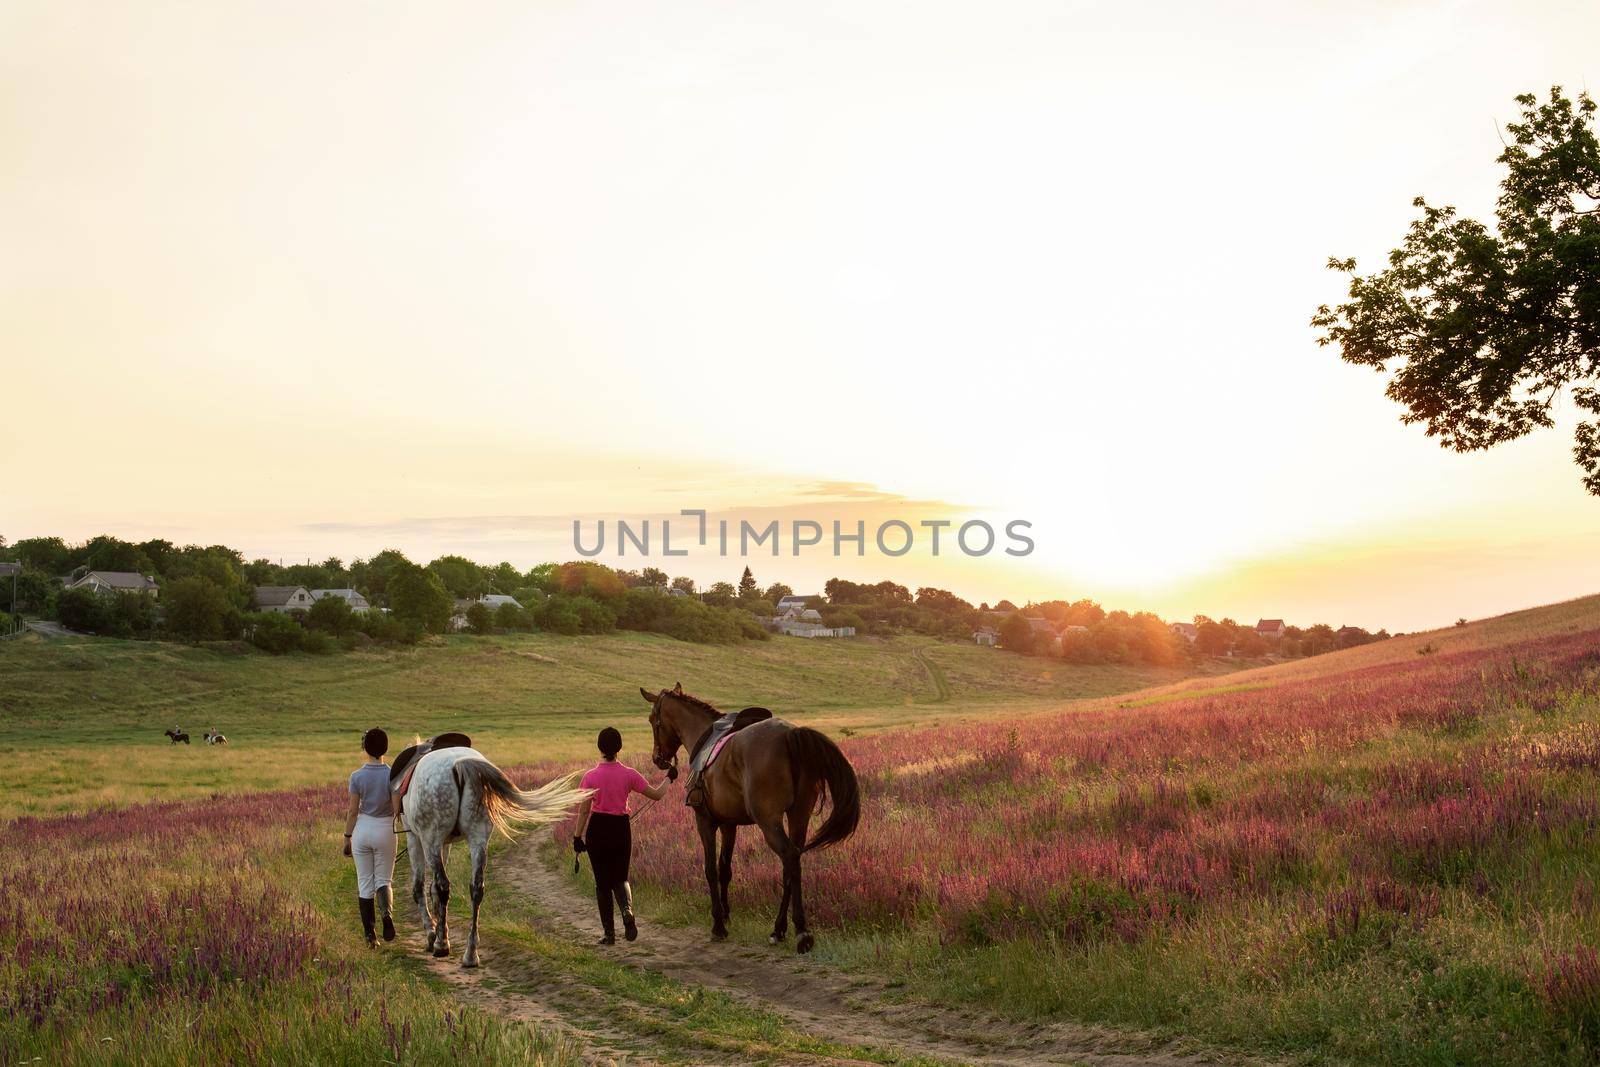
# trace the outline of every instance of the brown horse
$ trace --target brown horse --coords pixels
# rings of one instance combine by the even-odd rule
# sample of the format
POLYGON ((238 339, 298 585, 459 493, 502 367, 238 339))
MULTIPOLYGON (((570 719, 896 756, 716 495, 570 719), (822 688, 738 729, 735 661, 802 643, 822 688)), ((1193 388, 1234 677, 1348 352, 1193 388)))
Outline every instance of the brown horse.
MULTIPOLYGON (((785 938, 791 901, 799 953, 812 949, 815 939, 807 929, 803 902, 801 854, 841 842, 855 831, 861 811, 855 771, 837 746, 819 731, 768 718, 731 733, 714 763, 703 774, 704 801, 695 808, 712 908, 714 940, 726 939, 729 914, 728 892, 737 827, 755 824, 784 865, 782 898, 769 943, 777 944, 785 938), (831 794, 832 808, 815 837, 808 839, 808 823, 825 794, 831 794), (720 861, 717 856, 717 831, 722 833, 720 861)), ((650 716, 654 742, 654 763, 663 770, 674 766, 680 746, 692 752, 721 713, 712 705, 683 691, 681 685, 652 694, 641 687, 641 695, 653 707, 650 716)))

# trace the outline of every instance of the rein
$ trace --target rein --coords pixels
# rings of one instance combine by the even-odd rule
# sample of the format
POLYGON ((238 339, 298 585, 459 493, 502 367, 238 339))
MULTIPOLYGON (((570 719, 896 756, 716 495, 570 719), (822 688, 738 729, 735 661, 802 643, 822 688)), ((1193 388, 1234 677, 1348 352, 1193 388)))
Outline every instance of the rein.
MULTIPOLYGON (((644 811, 658 803, 658 798, 648 798, 641 803, 638 809, 630 813, 628 817, 630 822, 636 817, 644 811)), ((678 760, 675 753, 670 765, 673 773, 669 780, 675 780, 677 776, 677 770, 678 760)))

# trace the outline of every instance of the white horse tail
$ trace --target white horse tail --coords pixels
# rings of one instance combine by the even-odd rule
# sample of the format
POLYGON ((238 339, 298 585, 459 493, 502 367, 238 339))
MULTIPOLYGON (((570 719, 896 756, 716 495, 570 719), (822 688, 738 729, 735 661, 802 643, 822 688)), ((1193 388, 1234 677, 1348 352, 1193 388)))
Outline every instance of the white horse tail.
POLYGON ((558 778, 535 790, 521 790, 497 767, 486 759, 470 758, 457 761, 453 767, 454 778, 464 795, 470 789, 495 828, 509 838, 512 827, 553 823, 561 819, 594 791, 574 787, 577 772, 558 778))

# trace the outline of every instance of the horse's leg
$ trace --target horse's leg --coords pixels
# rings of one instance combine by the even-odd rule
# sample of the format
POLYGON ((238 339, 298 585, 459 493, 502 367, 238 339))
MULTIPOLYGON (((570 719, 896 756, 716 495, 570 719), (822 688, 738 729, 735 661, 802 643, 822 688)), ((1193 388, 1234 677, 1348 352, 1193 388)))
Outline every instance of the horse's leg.
POLYGON ((731 910, 729 900, 729 887, 731 882, 734 850, 738 827, 730 822, 722 827, 722 841, 718 868, 719 886, 719 895, 724 921, 731 921, 731 910))
POLYGON ((783 865, 783 886, 779 909, 769 943, 778 944, 786 937, 789 908, 794 895, 794 887, 789 856, 793 846, 783 828, 782 816, 778 815, 759 824, 769 848, 779 857, 783 865))
POLYGON ((411 884, 412 894, 426 942, 427 951, 432 952, 435 939, 433 919, 426 892, 426 873, 432 863, 432 854, 428 844, 419 832, 411 830, 409 835, 408 859, 411 869, 411 884))
POLYGON ((432 954, 437 958, 446 958, 451 954, 448 924, 448 905, 450 886, 447 870, 448 845, 442 843, 434 854, 431 874, 432 896, 434 902, 436 935, 434 939, 432 954))
POLYGON ((792 902, 797 952, 806 953, 813 947, 814 939, 807 929, 802 893, 801 857, 807 840, 809 824, 815 801, 815 795, 803 798, 806 803, 796 803, 789 811, 789 835, 793 861, 785 860, 786 883, 791 882, 792 902), (788 874, 792 861, 792 877, 788 874))
POLYGON ((721 903, 716 857, 716 824, 704 812, 697 812, 697 825, 701 838, 704 862, 704 869, 711 901, 713 922, 712 933, 713 940, 725 940, 728 933, 721 903))
POLYGON ((462 967, 477 967, 479 962, 477 949, 478 943, 479 915, 484 892, 484 882, 489 832, 489 821, 485 818, 474 823, 468 836, 472 860, 472 874, 470 886, 471 908, 471 920, 468 943, 462 959, 462 967))
POLYGON ((786 939, 788 915, 791 898, 791 886, 786 876, 782 884, 780 906, 772 932, 769 936, 769 944, 778 945, 786 939))

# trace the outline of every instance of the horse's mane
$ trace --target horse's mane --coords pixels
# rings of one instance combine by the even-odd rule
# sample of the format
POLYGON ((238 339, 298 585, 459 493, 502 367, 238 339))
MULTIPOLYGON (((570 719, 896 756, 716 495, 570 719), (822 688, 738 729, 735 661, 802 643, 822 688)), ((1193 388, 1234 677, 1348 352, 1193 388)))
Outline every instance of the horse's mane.
POLYGON ((722 711, 709 701, 677 688, 677 690, 667 690, 667 695, 674 697, 692 706, 697 707, 718 716, 722 715, 722 711))

